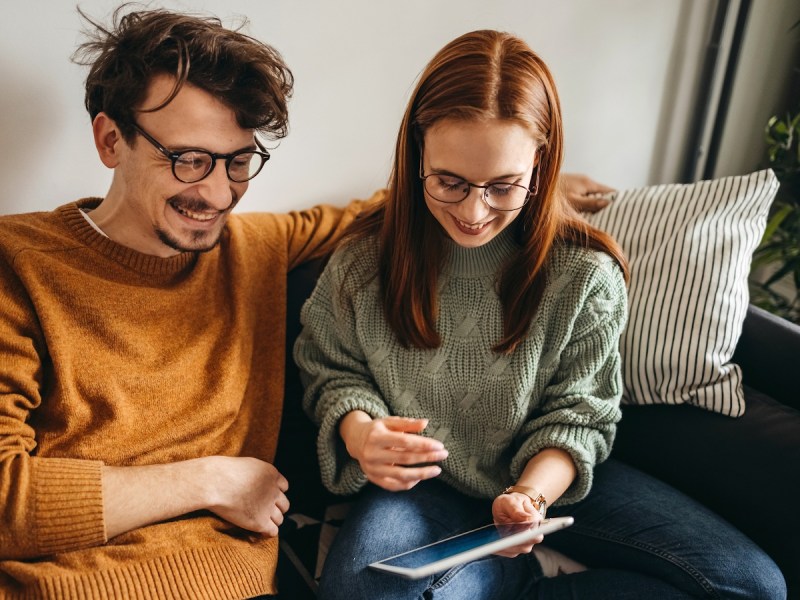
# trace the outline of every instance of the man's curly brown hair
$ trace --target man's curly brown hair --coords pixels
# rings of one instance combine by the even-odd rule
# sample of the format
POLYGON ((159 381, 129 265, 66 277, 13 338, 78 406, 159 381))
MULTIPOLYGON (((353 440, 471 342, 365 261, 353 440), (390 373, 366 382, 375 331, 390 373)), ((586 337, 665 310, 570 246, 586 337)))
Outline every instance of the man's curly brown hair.
POLYGON ((111 27, 105 28, 77 8, 90 27, 85 32, 88 40, 80 45, 73 56, 73 62, 90 67, 86 82, 85 104, 92 120, 100 112, 104 112, 116 122, 126 140, 130 142, 135 135, 134 116, 144 99, 150 79, 159 73, 175 76, 175 87, 164 102, 148 111, 158 111, 171 101, 186 82, 208 92, 234 111, 238 123, 242 128, 255 130, 272 140, 280 139, 288 133, 287 102, 292 93, 293 76, 280 55, 274 48, 240 32, 246 20, 235 30, 225 28, 217 17, 183 14, 161 9, 132 10, 132 4, 124 4, 114 11, 111 27))

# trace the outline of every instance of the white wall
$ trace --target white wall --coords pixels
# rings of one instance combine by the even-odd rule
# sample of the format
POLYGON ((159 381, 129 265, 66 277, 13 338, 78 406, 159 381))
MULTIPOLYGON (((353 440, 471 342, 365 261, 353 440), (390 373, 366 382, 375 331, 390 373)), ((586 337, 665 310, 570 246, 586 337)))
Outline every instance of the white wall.
POLYGON ((739 64, 739 70, 733 86, 731 100, 714 175, 716 177, 738 174, 764 164, 765 154, 764 128, 770 117, 788 109, 786 102, 792 68, 800 68, 800 27, 790 28, 800 20, 800 3, 796 0, 758 0, 753 3, 748 21, 739 64))
MULTIPOLYGON (((340 204, 352 197, 364 197, 386 182, 399 120, 416 76, 435 51, 458 34, 477 28, 497 28, 520 34, 548 62, 559 86, 566 123, 566 169, 586 172, 619 188, 670 179, 664 170, 666 134, 686 117, 676 90, 697 62, 713 0, 509 0, 408 0, 387 3, 374 0, 203 0, 184 2, 164 0, 160 6, 213 12, 228 22, 243 14, 250 18, 249 33, 279 48, 296 76, 295 96, 290 105, 291 130, 240 205, 240 210, 286 210, 324 201, 340 204), (696 33, 687 41, 687 27, 696 33)), ((4 148, 0 162, 0 214, 48 209, 85 195, 104 195, 111 177, 95 156, 88 116, 82 106, 84 69, 68 61, 80 37, 81 22, 72 2, 31 0, 4 4, 0 28, 0 130, 4 148)), ((104 0, 82 0, 81 6, 89 15, 106 20, 116 3, 104 0)))

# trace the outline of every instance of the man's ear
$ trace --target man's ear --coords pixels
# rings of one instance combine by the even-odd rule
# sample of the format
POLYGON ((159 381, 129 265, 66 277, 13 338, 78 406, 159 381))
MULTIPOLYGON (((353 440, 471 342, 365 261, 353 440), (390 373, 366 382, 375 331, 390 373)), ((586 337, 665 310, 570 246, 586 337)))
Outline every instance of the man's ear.
POLYGON ((114 168, 118 166, 120 161, 120 154, 123 148, 125 141, 115 121, 109 117, 105 112, 99 112, 92 122, 94 142, 100 159, 107 168, 114 168))

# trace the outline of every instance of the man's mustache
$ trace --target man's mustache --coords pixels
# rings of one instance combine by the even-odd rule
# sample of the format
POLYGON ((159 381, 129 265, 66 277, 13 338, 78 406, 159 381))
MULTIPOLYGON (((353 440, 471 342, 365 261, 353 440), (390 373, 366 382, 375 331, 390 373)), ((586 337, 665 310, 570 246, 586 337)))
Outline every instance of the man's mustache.
POLYGON ((219 210, 209 205, 206 201, 201 198, 188 196, 180 194, 168 198, 167 201, 173 208, 180 208, 192 212, 208 212, 212 211, 222 213, 230 211, 239 202, 239 195, 232 191, 232 199, 230 205, 223 210, 219 210))

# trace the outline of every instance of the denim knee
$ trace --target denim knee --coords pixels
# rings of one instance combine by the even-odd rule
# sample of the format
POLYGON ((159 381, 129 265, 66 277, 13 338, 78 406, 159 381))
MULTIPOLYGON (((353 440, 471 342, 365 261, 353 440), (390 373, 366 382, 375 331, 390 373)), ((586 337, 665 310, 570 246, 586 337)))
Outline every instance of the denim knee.
POLYGON ((759 549, 754 552, 741 553, 742 566, 734 572, 726 582, 731 588, 718 590, 720 598, 733 598, 775 600, 785 600, 787 596, 787 586, 782 572, 771 558, 765 553, 759 549))

